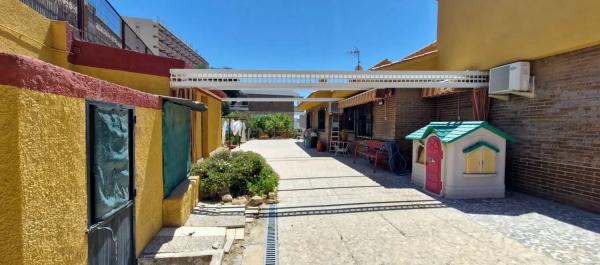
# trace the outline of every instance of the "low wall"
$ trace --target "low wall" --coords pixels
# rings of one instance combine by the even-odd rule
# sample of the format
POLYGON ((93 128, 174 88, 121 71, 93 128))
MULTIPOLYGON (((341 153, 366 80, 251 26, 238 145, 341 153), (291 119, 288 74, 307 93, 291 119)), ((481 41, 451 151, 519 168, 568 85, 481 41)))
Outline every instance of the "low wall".
POLYGON ((163 222, 164 226, 180 226, 184 225, 190 215, 192 210, 198 201, 199 197, 199 190, 200 180, 198 176, 192 176, 179 183, 167 198, 164 199, 162 203, 163 211, 163 222))

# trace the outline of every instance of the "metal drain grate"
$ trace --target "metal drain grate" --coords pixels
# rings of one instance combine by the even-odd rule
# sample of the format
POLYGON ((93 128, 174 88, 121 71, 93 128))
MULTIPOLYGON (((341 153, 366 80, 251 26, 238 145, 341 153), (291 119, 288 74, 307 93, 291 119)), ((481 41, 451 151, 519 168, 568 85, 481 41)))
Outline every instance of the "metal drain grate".
POLYGON ((278 246, 277 223, 277 205, 271 204, 269 208, 267 223, 267 230, 265 244, 265 260, 264 265, 274 265, 278 264, 278 252, 277 250, 278 246))

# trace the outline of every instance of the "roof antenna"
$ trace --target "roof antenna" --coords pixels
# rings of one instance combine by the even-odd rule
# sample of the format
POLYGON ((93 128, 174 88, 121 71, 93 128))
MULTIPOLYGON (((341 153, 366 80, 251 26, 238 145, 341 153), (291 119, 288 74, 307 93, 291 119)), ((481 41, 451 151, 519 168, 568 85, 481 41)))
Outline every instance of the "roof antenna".
POLYGON ((355 71, 362 71, 363 69, 361 65, 360 56, 360 51, 359 49, 355 47, 353 50, 349 51, 348 50, 348 54, 355 56, 357 59, 357 66, 355 67, 355 71))

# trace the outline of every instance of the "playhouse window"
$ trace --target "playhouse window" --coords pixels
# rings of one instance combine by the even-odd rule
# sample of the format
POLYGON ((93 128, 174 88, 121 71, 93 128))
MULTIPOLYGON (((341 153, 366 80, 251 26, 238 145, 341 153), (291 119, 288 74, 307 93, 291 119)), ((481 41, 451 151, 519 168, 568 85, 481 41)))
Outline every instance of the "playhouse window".
POLYGON ((482 145, 469 151, 465 152, 465 174, 492 174, 496 172, 496 153, 497 151, 482 145))
POLYGON ((417 149, 417 163, 424 164, 425 160, 425 150, 423 145, 419 145, 417 149))

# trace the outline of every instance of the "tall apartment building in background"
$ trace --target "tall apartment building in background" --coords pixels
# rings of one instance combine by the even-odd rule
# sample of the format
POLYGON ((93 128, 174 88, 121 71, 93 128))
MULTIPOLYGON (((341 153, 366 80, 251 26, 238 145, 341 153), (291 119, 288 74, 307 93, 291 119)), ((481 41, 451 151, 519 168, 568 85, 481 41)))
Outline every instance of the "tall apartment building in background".
POLYGON ((154 54, 161 56, 184 60, 189 67, 198 68, 208 68, 208 62, 182 40, 169 31, 165 26, 158 22, 150 19, 127 17, 123 17, 126 22, 136 33, 154 54))

